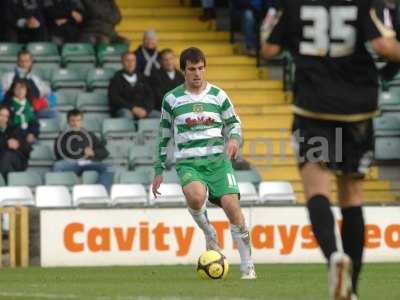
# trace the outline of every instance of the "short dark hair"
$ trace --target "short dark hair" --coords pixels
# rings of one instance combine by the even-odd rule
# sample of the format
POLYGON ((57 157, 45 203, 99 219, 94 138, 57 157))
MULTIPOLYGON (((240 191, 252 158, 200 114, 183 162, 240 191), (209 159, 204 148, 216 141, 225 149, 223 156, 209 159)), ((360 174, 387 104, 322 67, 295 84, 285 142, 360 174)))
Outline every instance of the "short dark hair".
POLYGON ((169 54, 169 53, 174 54, 174 51, 173 50, 169 48, 164 48, 166 49, 162 49, 159 53, 160 58, 162 59, 164 55, 169 54))
POLYGON ((73 109, 69 111, 68 110, 67 116, 67 120, 68 122, 71 117, 82 116, 83 118, 83 112, 78 109, 73 109))
POLYGON ((122 61, 126 56, 130 55, 134 55, 136 58, 136 55, 134 51, 124 51, 126 52, 122 53, 121 58, 122 61))
POLYGON ((20 50, 17 55, 17 58, 19 58, 24 55, 28 55, 31 56, 32 59, 32 55, 30 51, 24 48, 20 50))
POLYGON ((193 47, 191 47, 186 49, 181 53, 180 58, 180 68, 183 72, 185 70, 187 62, 195 63, 204 62, 204 66, 206 66, 206 59, 204 54, 199 48, 193 47))
POLYGON ((29 92, 30 86, 30 85, 27 79, 21 78, 15 78, 12 85, 12 89, 13 91, 16 85, 20 85, 25 86, 25 87, 29 92))

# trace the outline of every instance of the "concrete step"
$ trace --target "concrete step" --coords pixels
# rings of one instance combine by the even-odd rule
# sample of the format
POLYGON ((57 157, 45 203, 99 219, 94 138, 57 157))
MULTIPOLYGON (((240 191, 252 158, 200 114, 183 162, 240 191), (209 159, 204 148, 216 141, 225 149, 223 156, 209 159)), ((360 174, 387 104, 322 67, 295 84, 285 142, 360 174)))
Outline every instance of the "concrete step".
POLYGON ((179 7, 166 7, 168 6, 162 7, 139 7, 123 8, 121 11, 123 17, 150 17, 157 18, 163 16, 189 17, 188 16, 195 18, 201 14, 202 10, 201 8, 179 7))
POLYGON ((155 8, 162 7, 179 7, 181 3, 180 4, 180 0, 147 0, 143 1, 137 0, 116 0, 117 5, 123 9, 124 8, 132 8, 151 7, 155 8))
POLYGON ((183 17, 176 18, 170 17, 160 17, 156 19, 144 17, 135 17, 129 18, 123 18, 122 22, 115 29, 120 32, 135 30, 133 31, 143 31, 147 30, 151 28, 157 31, 183 31, 181 32, 189 31, 191 32, 196 31, 201 32, 206 31, 211 29, 210 24, 206 22, 202 22, 194 18, 188 17, 187 18, 183 17))
MULTIPOLYGON (((274 129, 285 129, 290 128, 292 121, 292 116, 285 116, 281 115, 283 116, 270 116, 266 117, 262 116, 245 116, 241 117, 242 125, 243 128, 247 130, 251 129, 255 130, 274 129)), ((271 99, 273 99, 272 96, 271 99)))
MULTIPOLYGON (((157 31, 157 35, 160 42, 185 42, 190 41, 203 42, 207 41, 210 42, 229 42, 229 33, 225 32, 205 31, 200 33, 197 31, 192 32, 176 31, 164 31, 160 30, 162 31, 157 31)), ((135 28, 131 28, 120 32, 121 34, 131 40, 135 43, 140 44, 142 40, 143 36, 143 31, 136 31, 135 28)), ((250 62, 255 65, 255 60, 250 58, 249 59, 250 62)), ((249 57, 243 56, 238 56, 238 58, 247 58, 249 57)))

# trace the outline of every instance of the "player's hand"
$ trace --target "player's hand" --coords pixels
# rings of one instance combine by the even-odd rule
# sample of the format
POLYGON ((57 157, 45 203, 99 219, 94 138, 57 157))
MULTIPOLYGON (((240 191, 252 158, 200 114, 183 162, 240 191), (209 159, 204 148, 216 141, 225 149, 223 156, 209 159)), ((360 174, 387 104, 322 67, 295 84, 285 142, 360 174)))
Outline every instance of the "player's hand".
POLYGON ((228 158, 232 160, 232 159, 236 160, 238 156, 239 152, 239 142, 235 139, 230 139, 226 146, 226 150, 225 151, 228 157, 228 158))
POLYGON ((141 107, 136 106, 132 108, 132 113, 136 116, 141 119, 147 117, 147 113, 145 109, 141 107))
POLYGON ((84 150, 84 154, 86 158, 94 157, 95 155, 95 153, 92 148, 88 147, 87 146, 84 150))
POLYGON ((76 11, 72 11, 71 16, 72 14, 73 19, 77 22, 76 23, 80 24, 78 23, 82 23, 83 19, 83 18, 82 14, 76 11))
POLYGON ((152 187, 152 191, 155 198, 157 198, 158 195, 162 195, 161 194, 158 190, 159 189, 161 184, 163 180, 163 179, 162 175, 156 175, 153 180, 152 187))

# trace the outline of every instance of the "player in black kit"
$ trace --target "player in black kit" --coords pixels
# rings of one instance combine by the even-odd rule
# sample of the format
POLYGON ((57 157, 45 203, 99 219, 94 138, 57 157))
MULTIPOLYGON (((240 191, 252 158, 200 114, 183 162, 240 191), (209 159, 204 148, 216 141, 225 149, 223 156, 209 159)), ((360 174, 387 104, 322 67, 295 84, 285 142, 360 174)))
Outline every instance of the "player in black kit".
POLYGON ((284 49, 289 50, 296 65, 294 91, 294 115, 293 132, 304 189, 307 200, 307 206, 313 231, 324 255, 329 262, 330 286, 330 298, 336 300, 349 300, 357 299, 357 283, 362 264, 364 237, 364 221, 362 209, 363 197, 362 180, 368 169, 372 158, 372 118, 377 114, 378 102, 378 72, 367 47, 371 49, 381 56, 395 62, 400 62, 400 45, 397 41, 388 5, 389 0, 270 0, 271 5, 261 26, 262 51, 265 57, 270 58, 279 54, 284 49), (341 233, 341 242, 337 243, 335 233, 335 222, 330 206, 331 173, 337 175, 338 198, 343 218, 341 233))

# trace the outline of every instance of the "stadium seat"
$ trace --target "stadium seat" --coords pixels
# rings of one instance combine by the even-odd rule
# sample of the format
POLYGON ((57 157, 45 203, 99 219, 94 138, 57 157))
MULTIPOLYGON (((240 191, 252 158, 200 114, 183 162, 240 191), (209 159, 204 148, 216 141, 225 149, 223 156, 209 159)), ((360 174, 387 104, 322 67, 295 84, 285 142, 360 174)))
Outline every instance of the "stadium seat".
POLYGON ((57 101, 57 107, 58 111, 63 112, 67 112, 75 108, 78 91, 74 90, 61 90, 56 93, 57 101))
POLYGON ((49 68, 58 68, 61 62, 61 58, 58 52, 58 48, 56 44, 48 42, 36 42, 27 44, 27 49, 32 55, 36 64, 40 64, 41 66, 45 66, 49 68))
POLYGON ((36 188, 35 199, 35 206, 42 208, 51 208, 72 207, 72 201, 71 196, 66 186, 39 186, 36 188))
POLYGON ((258 185, 261 181, 261 177, 257 170, 256 169, 253 169, 249 170, 235 170, 235 175, 237 183, 238 182, 250 182, 256 185, 258 185))
POLYGON ((51 80, 53 72, 55 72, 58 68, 59 67, 50 68, 47 66, 43 66, 39 64, 35 64, 33 68, 32 73, 38 76, 44 81, 50 85, 51 80))
POLYGON ((108 89, 109 83, 115 73, 115 69, 92 69, 88 71, 86 82, 88 90, 92 91, 97 90, 103 90, 108 89))
POLYGON ((145 189, 142 184, 113 184, 111 191, 111 196, 112 206, 127 207, 145 206, 147 203, 147 194, 145 189))
POLYGON ((28 206, 32 206, 35 204, 34 199, 32 192, 29 187, 25 186, 10 186, 6 187, 0 187, 0 206, 14 206, 19 205, 28 206))
POLYGON ((97 52, 97 56, 99 64, 103 67, 112 68, 118 70, 122 68, 121 63, 121 55, 126 52, 129 51, 129 45, 127 44, 122 43, 120 44, 100 44, 98 47, 97 52))
POLYGON ((87 70, 93 67, 95 63, 95 53, 94 49, 92 45, 88 43, 65 43, 62 49, 62 55, 61 53, 63 65, 69 67, 73 68, 77 68, 82 71, 83 70, 87 70))
POLYGON ((145 170, 137 170, 133 171, 127 171, 121 172, 119 176, 115 178, 114 182, 122 184, 141 184, 146 185, 150 184, 149 172, 145 170))
POLYGON ((152 146, 153 145, 136 145, 134 144, 130 147, 129 152, 129 167, 134 168, 138 165, 152 165, 154 161, 155 152, 152 146))
MULTIPOLYGON (((51 149, 48 145, 42 144, 33 144, 33 149, 30 154, 29 165, 31 167, 49 167, 53 165, 55 158, 52 148, 51 149)), ((50 142, 54 144, 54 143, 55 142, 51 141, 50 142)))
POLYGON ((72 172, 50 172, 45 174, 45 185, 57 186, 61 185, 70 188, 75 185, 79 183, 79 180, 76 174, 72 172))
POLYGON ((157 206, 171 206, 184 205, 186 202, 182 189, 180 185, 181 184, 173 183, 163 183, 160 187, 159 192, 162 194, 155 198, 153 194, 151 184, 149 187, 149 204, 157 206))
POLYGON ((74 206, 83 207, 102 207, 110 205, 110 200, 107 191, 103 185, 95 184, 90 185, 75 185, 73 188, 73 202, 74 206))
POLYGON ((134 124, 132 120, 127 118, 109 118, 111 119, 106 119, 103 121, 102 128, 102 133, 105 139, 116 138, 120 139, 121 138, 126 138, 130 139, 135 137, 136 133, 135 132, 135 128, 134 124))
POLYGON ((163 172, 163 182, 166 183, 179 183, 180 181, 180 180, 177 173, 175 169, 171 169, 173 170, 167 170, 163 172))
POLYGON ((17 56, 18 52, 22 49, 23 45, 21 44, 4 42, 0 42, 0 68, 8 68, 6 69, 14 68, 17 60, 17 56))
POLYGON ((86 112, 109 112, 108 96, 106 92, 79 92, 77 98, 77 103, 76 105, 79 110, 86 112))
POLYGON ((3 186, 7 185, 6 184, 6 183, 2 175, 0 173, 0 187, 3 186))
POLYGON ((387 135, 385 136, 375 136, 375 147, 374 156, 377 161, 394 160, 400 160, 400 136, 393 136, 387 135))
POLYGON ((80 91, 85 89, 86 85, 85 78, 85 74, 82 74, 75 70, 71 69, 58 69, 53 71, 51 80, 52 88, 57 91, 64 90, 76 90, 80 91))
POLYGON ((88 114, 89 115, 85 115, 83 121, 82 125, 87 131, 95 133, 100 139, 101 136, 101 132, 102 128, 101 121, 98 120, 98 118, 92 116, 88 114))
POLYGON ((246 204, 254 204, 259 202, 259 196, 257 192, 256 188, 254 184, 250 182, 238 182, 238 185, 240 193, 240 199, 241 203, 246 204))
POLYGON ((84 185, 91 184, 96 184, 98 179, 98 173, 95 171, 84 171, 81 176, 82 182, 82 184, 86 184, 84 185))
POLYGON ((400 117, 398 114, 394 113, 388 113, 374 119, 374 129, 375 135, 383 135, 381 136, 389 135, 391 136, 400 135, 400 117))
POLYGON ((400 87, 393 87, 386 91, 381 91, 379 95, 379 108, 380 108, 382 112, 396 112, 400 111, 400 87))
POLYGON ((159 131, 159 126, 160 120, 155 118, 153 119, 140 119, 138 122, 138 130, 139 134, 143 136, 146 139, 153 139, 158 137, 159 131))
POLYGON ((155 166, 145 165, 139 165, 141 166, 136 166, 134 170, 136 172, 141 172, 146 173, 150 181, 152 181, 155 174, 154 167, 155 166))
POLYGON ((58 136, 61 129, 58 121, 54 119, 39 119, 40 129, 39 139, 54 139, 58 136))
POLYGON ((128 157, 129 143, 120 142, 116 143, 110 143, 108 142, 106 146, 107 149, 110 154, 109 157, 103 162, 108 163, 114 165, 122 165, 127 166, 128 164, 128 157))
POLYGON ((8 185, 11 186, 28 186, 29 188, 33 188, 35 187, 43 184, 43 179, 40 175, 40 174, 33 172, 11 172, 7 174, 8 180, 8 185))
POLYGON ((292 204, 296 202, 296 197, 292 185, 288 182, 273 181, 269 182, 260 182, 259 189, 259 198, 262 203, 281 204, 292 204))

